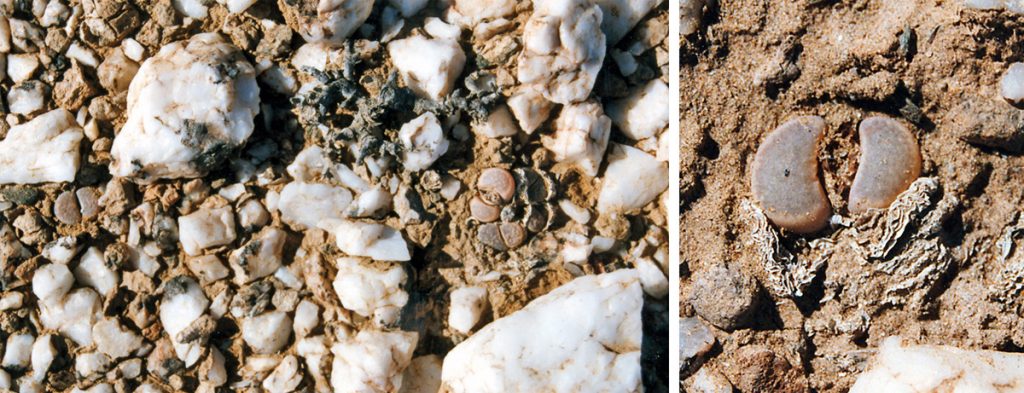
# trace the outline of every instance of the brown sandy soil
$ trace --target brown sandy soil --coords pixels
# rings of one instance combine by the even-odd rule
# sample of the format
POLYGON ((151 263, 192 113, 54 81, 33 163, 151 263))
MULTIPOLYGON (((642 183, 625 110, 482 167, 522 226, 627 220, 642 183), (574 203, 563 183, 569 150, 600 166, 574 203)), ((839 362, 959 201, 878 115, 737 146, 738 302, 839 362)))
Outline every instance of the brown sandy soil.
POLYGON ((727 377, 738 390, 843 392, 849 388, 881 340, 895 334, 919 343, 1014 351, 1024 348, 1024 333, 1017 308, 1018 294, 1003 289, 1015 276, 1002 274, 1008 262, 1001 258, 997 242, 1024 207, 1024 159, 1010 144, 1020 136, 1014 110, 999 97, 999 80, 1010 63, 1024 59, 1020 29, 1024 14, 966 9, 961 1, 807 1, 726 0, 710 8, 698 32, 683 38, 681 58, 681 316, 698 315, 693 299, 721 296, 722 291, 696 291, 694 284, 711 266, 726 266, 758 281, 753 316, 729 331, 711 327, 718 342, 709 353, 683 367, 683 379, 703 367, 727 377), (808 236, 781 233, 782 245, 795 254, 799 263, 824 262, 800 296, 788 296, 774 289, 741 208, 743 201, 752 200, 749 169, 760 142, 776 127, 798 114, 823 116, 827 126, 819 154, 823 182, 835 213, 852 222, 808 236), (878 225, 850 214, 846 204, 860 154, 857 127, 861 119, 877 115, 893 117, 917 135, 924 161, 923 177, 935 178, 940 189, 924 207, 929 217, 913 224, 887 258, 867 258, 855 245, 863 235, 878 234, 878 225), (977 132, 995 136, 992 148, 964 142, 977 132), (785 361, 763 362, 748 353, 766 350, 785 361))

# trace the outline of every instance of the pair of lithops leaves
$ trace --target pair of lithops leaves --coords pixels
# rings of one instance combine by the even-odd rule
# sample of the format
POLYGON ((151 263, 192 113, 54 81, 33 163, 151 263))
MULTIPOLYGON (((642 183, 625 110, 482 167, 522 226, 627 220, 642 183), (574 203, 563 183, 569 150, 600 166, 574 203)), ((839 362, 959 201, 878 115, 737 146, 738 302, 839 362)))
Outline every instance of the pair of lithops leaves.
POLYGON ((500 168, 489 168, 482 171, 477 183, 477 194, 470 202, 470 211, 473 218, 482 224, 478 231, 478 238, 483 244, 500 251, 517 248, 525 241, 528 233, 538 233, 547 229, 551 222, 553 214, 552 203, 556 195, 555 180, 546 172, 528 168, 517 168, 510 172, 500 168))
MULTIPOLYGON (((754 196, 772 222, 779 227, 801 234, 813 233, 826 227, 832 215, 832 208, 819 176, 818 151, 824 135, 825 121, 819 116, 805 116, 793 119, 781 125, 768 135, 757 151, 751 173, 751 185, 754 196)), ((908 129, 895 120, 885 117, 868 117, 861 122, 858 129, 861 152, 857 171, 849 193, 848 212, 856 216, 871 209, 885 209, 920 175, 922 163, 920 151, 916 138, 908 129)))

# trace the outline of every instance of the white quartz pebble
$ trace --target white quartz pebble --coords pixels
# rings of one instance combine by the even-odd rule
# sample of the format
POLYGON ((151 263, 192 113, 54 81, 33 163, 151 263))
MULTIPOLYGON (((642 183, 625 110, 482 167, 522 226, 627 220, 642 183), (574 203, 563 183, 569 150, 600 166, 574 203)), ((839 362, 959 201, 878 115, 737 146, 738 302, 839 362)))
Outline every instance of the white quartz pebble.
POLYGON ((428 168, 448 151, 449 143, 437 118, 431 111, 425 113, 403 125, 399 132, 400 141, 405 149, 403 153, 403 165, 406 170, 413 171, 421 171, 428 168))
POLYGON ((668 278, 655 261, 647 257, 643 257, 636 260, 636 267, 642 287, 645 293, 655 298, 663 298, 667 296, 669 289, 669 283, 668 278))
POLYGON ((231 243, 236 237, 234 214, 230 207, 225 207, 210 209, 202 209, 190 214, 178 218, 179 237, 183 250, 190 256, 198 255, 202 250, 210 247, 223 245, 231 243))
POLYGON ((466 59, 464 52, 456 40, 440 38, 429 38, 422 35, 416 35, 404 39, 392 41, 388 45, 388 52, 394 65, 402 76, 405 83, 418 97, 440 101, 451 92, 457 79, 462 72, 466 59))
POLYGON ((93 346, 92 327, 101 315, 101 301, 97 293, 92 288, 77 288, 66 295, 62 301, 41 304, 40 321, 47 329, 56 330, 80 346, 93 346))
POLYGON ((299 363, 295 356, 287 355, 276 367, 263 381, 262 385, 264 389, 271 393, 286 393, 294 391, 302 381, 303 376, 298 367, 299 363))
POLYGON ((407 261, 411 258, 408 246, 401 233, 394 229, 385 225, 336 219, 325 219, 318 222, 318 227, 331 233, 335 238, 336 244, 341 251, 351 256, 366 256, 378 261, 407 261))
POLYGON ((57 351, 53 344, 53 335, 44 335, 35 340, 32 346, 31 355, 32 379, 38 382, 44 381, 47 373, 53 361, 57 355, 57 351))
POLYGON ((296 30, 308 43, 320 43, 336 47, 342 46, 348 37, 354 33, 365 21, 372 12, 374 0, 296 0, 280 4, 289 6, 282 9, 283 12, 290 13, 295 17, 289 20, 289 26, 296 30))
POLYGON ((552 135, 544 135, 541 140, 544 147, 553 153, 553 157, 556 162, 569 164, 578 168, 585 174, 593 177, 597 175, 610 137, 611 120, 605 115, 600 105, 593 102, 568 105, 564 107, 555 124, 556 132, 552 135))
POLYGON ((71 288, 74 282, 74 278, 68 267, 62 264, 47 264, 35 270, 32 280, 32 288, 34 295, 43 302, 48 304, 59 303, 71 288))
POLYGON ((237 284, 242 285, 275 273, 282 264, 284 243, 287 235, 283 230, 271 227, 267 227, 254 236, 249 242, 229 254, 229 263, 235 274, 234 280, 237 284))
POLYGON ((200 256, 186 258, 186 264, 193 274, 197 276, 202 283, 211 283, 222 279, 226 277, 230 274, 230 270, 223 264, 218 256, 214 255, 204 255, 200 256))
POLYGON ((508 107, 504 105, 494 108, 484 121, 474 123, 472 129, 476 135, 487 138, 498 138, 512 136, 518 134, 518 128, 514 119, 508 107))
POLYGON ((462 287, 451 292, 450 299, 450 305, 448 319, 449 326, 456 331, 462 334, 468 334, 476 325, 479 321, 482 313, 487 304, 487 292, 485 288, 481 287, 462 287))
POLYGON ((392 195, 380 186, 373 186, 373 187, 360 193, 349 207, 346 214, 350 217, 372 217, 380 215, 386 212, 392 203, 392 195))
POLYGON ((634 270, 620 270, 612 273, 580 277, 534 300, 522 309, 489 324, 450 351, 445 358, 442 371, 443 391, 455 393, 468 392, 478 393, 558 391, 564 387, 570 391, 588 392, 593 391, 628 392, 641 390, 640 348, 642 339, 641 311, 643 304, 643 293, 634 270))
POLYGON ((1012 63, 1003 76, 1001 83, 1001 93, 1004 99, 1012 104, 1017 105, 1024 104, 1024 63, 1012 63))
POLYGON ((398 391, 402 384, 403 371, 409 365, 418 337, 418 333, 401 331, 391 332, 364 330, 351 337, 341 339, 330 348, 334 356, 330 381, 335 393, 390 392, 398 391))
POLYGON ((659 79, 654 79, 641 88, 633 92, 628 96, 622 99, 613 101, 606 106, 606 112, 616 127, 627 137, 634 140, 641 140, 659 135, 668 128, 669 108, 668 95, 669 91, 667 85, 659 79))
POLYGON ((106 263, 102 253, 96 247, 90 247, 81 257, 77 266, 74 271, 75 278, 80 284, 92 287, 102 296, 106 297, 112 293, 120 283, 120 276, 119 272, 112 270, 106 263))
POLYGON ((257 2, 257 0, 217 0, 219 3, 224 4, 227 8, 229 12, 235 14, 243 12, 257 2))
POLYGON ((179 340, 180 333, 184 331, 203 315, 210 303, 203 291, 195 280, 186 276, 178 276, 165 283, 164 295, 159 307, 159 319, 165 331, 171 340, 178 358, 190 366, 197 361, 202 351, 202 342, 194 341, 185 344, 179 340))
POLYGON ((438 393, 441 385, 442 358, 437 355, 431 354, 412 359, 411 363, 405 371, 403 378, 401 390, 398 393, 438 393))
POLYGON ((563 199, 558 202, 560 208, 569 218, 578 223, 584 225, 588 224, 591 218, 591 214, 590 211, 573 203, 567 199, 563 199))
POLYGON ((214 388, 223 385, 227 380, 227 373, 225 365, 225 359, 222 353, 215 347, 210 347, 210 354, 202 364, 199 369, 199 378, 203 387, 211 388, 209 391, 213 392, 214 388))
POLYGON ((163 46, 156 55, 147 59, 140 67, 129 87, 127 99, 127 120, 115 138, 111 150, 112 162, 109 169, 114 176, 130 177, 140 182, 151 182, 159 178, 186 178, 202 176, 221 163, 232 149, 243 144, 254 130, 254 118, 259 112, 259 90, 255 78, 255 70, 238 49, 217 33, 205 33, 163 46))
POLYGON ((319 307, 314 303, 307 300, 302 300, 296 308, 295 317, 293 324, 293 328, 297 337, 304 337, 309 335, 319 324, 319 307))
POLYGON ((45 85, 37 81, 31 80, 16 85, 11 88, 7 95, 8 105, 11 113, 28 116, 35 114, 43 110, 46 106, 47 92, 45 85))
POLYGON ((7 369, 19 370, 29 368, 31 357, 31 348, 35 340, 34 336, 30 334, 14 334, 7 338, 4 354, 2 361, 2 366, 7 369))
POLYGON ((131 330, 122 326, 116 319, 107 318, 100 321, 92 327, 92 334, 98 350, 114 359, 128 357, 141 347, 143 343, 142 337, 131 330))
POLYGON ((39 66, 39 60, 36 54, 15 54, 7 57, 7 74, 16 84, 27 80, 32 77, 39 66))
POLYGON ((534 4, 534 10, 523 31, 523 51, 519 54, 517 74, 520 83, 531 85, 543 94, 548 100, 563 104, 569 104, 587 99, 595 83, 606 53, 605 36, 599 27, 602 21, 602 10, 589 0, 548 0, 534 4))
POLYGON ((408 302, 408 294, 402 289, 407 279, 407 274, 399 264, 386 269, 381 269, 361 264, 357 258, 338 258, 337 263, 338 272, 332 286, 341 302, 345 308, 365 317, 373 317, 384 324, 392 323, 397 319, 398 311, 408 302))
POLYGON ((202 0, 172 0, 173 7, 184 16, 197 19, 202 19, 208 17, 208 3, 202 0))
POLYGON ((13 385, 12 384, 12 380, 10 374, 0 368, 0 389, 7 390, 11 389, 13 385))
POLYGON ((603 178, 597 206, 598 211, 602 213, 621 212, 627 212, 642 208, 651 202, 668 189, 669 176, 667 164, 658 160, 653 156, 631 146, 613 144, 608 158, 609 162, 603 178))
POLYGON ((282 220, 296 230, 303 230, 315 227, 321 219, 340 219, 345 217, 345 213, 353 198, 350 191, 340 187, 330 185, 295 181, 287 184, 281 191, 277 204, 277 208, 281 213, 282 220))
POLYGON ((967 350, 949 346, 929 345, 907 345, 898 337, 889 337, 882 341, 875 356, 851 388, 849 393, 898 392, 982 392, 1015 391, 1012 387, 1024 385, 1024 354, 981 350, 967 350))
POLYGON ((89 352, 87 353, 80 353, 75 358, 75 369, 79 376, 88 378, 99 373, 104 371, 109 365, 111 361, 109 357, 104 354, 97 352, 89 352))
POLYGON ((49 182, 70 182, 74 180, 80 163, 79 145, 84 135, 71 113, 63 109, 57 109, 39 116, 30 121, 13 127, 8 132, 6 138, 0 141, 0 169, 0 184, 31 184, 49 182))
POLYGON ((292 321, 288 314, 280 311, 268 312, 243 320, 242 327, 242 336, 244 340, 255 353, 260 354, 272 354, 277 352, 283 348, 287 343, 292 329, 292 321))
POLYGON ((527 134, 531 134, 547 120, 550 114, 553 104, 545 98, 542 94, 531 88, 526 88, 512 96, 508 101, 508 106, 517 120, 519 125, 527 134))

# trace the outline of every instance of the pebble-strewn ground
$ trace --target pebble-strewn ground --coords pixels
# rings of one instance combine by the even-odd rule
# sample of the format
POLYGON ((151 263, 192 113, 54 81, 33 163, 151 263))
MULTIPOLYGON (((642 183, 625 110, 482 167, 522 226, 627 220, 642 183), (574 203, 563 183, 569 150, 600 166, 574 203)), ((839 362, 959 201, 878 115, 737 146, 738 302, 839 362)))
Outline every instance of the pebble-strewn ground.
POLYGON ((556 382, 579 391, 668 391, 668 237, 664 202, 668 200, 668 3, 651 0, 386 0, 153 0, 0 1, 0 92, 4 94, 0 134, 0 390, 119 392, 223 391, 318 392, 479 392, 550 391, 556 382))
MULTIPOLYGON (((1020 91, 1013 85, 1001 92, 1001 79, 1012 63, 1024 60, 1019 32, 1024 16, 1015 1, 818 1, 682 1, 681 106, 681 303, 684 343, 682 358, 683 385, 694 391, 847 392, 862 373, 877 378, 859 385, 866 392, 881 384, 897 390, 896 380, 921 377, 913 391, 951 391, 955 384, 973 381, 964 391, 1013 386, 1018 355, 955 352, 928 346, 900 353, 898 335, 906 345, 947 345, 966 350, 1020 351, 1024 344, 1021 332, 1022 215, 1024 204, 1021 111, 1012 105, 1020 91), (769 223, 751 183, 757 153, 774 129, 799 116, 820 116, 825 129, 817 151, 818 175, 833 215, 822 230, 802 235, 769 223), (905 179, 903 171, 872 180, 910 187, 884 210, 850 205, 866 195, 857 190, 858 168, 884 168, 898 162, 913 168, 918 147, 921 157, 918 179, 905 179), (865 120, 876 116, 910 131, 917 144, 901 140, 891 143, 865 142, 865 120), (993 370, 969 359, 1007 358, 993 370), (945 370, 933 364, 961 358, 945 370), (910 357, 920 363, 899 372, 910 357)), ((819 204, 812 194, 792 197, 819 204)), ((885 195, 896 188, 871 190, 885 195)), ((787 190, 769 189, 781 196, 787 190)))

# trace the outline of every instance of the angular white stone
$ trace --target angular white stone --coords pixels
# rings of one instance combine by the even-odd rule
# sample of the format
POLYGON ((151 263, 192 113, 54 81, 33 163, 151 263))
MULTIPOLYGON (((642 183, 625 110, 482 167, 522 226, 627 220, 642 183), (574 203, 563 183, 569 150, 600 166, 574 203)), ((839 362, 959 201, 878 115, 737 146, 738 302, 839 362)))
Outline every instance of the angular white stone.
POLYGON ((288 314, 280 311, 273 311, 271 312, 266 312, 257 316, 245 319, 242 324, 242 336, 245 341, 256 354, 272 354, 277 352, 283 348, 287 343, 292 329, 292 321, 288 314))
POLYGON ((78 265, 74 271, 75 278, 80 284, 92 287, 102 296, 106 297, 112 293, 120 283, 120 273, 109 268, 104 260, 103 254, 96 247, 90 247, 81 257, 78 265))
POLYGON ((449 15, 461 25, 472 28, 483 22, 509 16, 515 12, 516 0, 452 0, 450 3, 450 11, 454 13, 449 15))
POLYGON ((52 341, 53 335, 45 335, 38 338, 33 344, 31 353, 32 379, 38 382, 44 381, 49 368, 56 357, 57 353, 52 341))
POLYGON ((418 337, 418 333, 400 331, 390 332, 363 330, 353 337, 342 339, 331 347, 334 357, 330 381, 335 393, 391 392, 398 391, 402 384, 403 371, 409 365, 418 337))
POLYGON ((360 256, 369 257, 378 261, 408 261, 410 257, 409 249, 401 233, 394 229, 384 225, 353 221, 333 219, 325 219, 318 222, 318 227, 331 233, 335 238, 336 244, 341 251, 351 256, 360 256))
POLYGON ((79 376, 88 378, 95 374, 105 371, 109 365, 111 361, 107 355, 97 352, 79 353, 75 358, 75 369, 79 376))
POLYGON ((452 41, 457 41, 460 39, 462 30, 458 26, 446 23, 440 19, 435 17, 426 17, 424 23, 424 29, 431 37, 439 39, 444 39, 452 41))
POLYGON ((228 206, 212 209, 202 209, 188 215, 178 217, 179 237, 183 250, 190 256, 198 255, 202 250, 210 247, 230 244, 236 237, 235 224, 233 210, 228 206))
POLYGON ((0 310, 9 310, 21 308, 24 303, 24 297, 25 295, 20 292, 10 292, 0 297, 0 310))
POLYGON ((608 158, 609 162, 606 169, 598 199, 597 210, 602 213, 619 212, 626 212, 641 208, 653 201, 668 188, 668 169, 666 163, 659 161, 653 156, 631 146, 613 144, 608 158))
POLYGON ((70 236, 64 236, 66 237, 61 237, 46 245, 42 253, 45 258, 52 262, 60 264, 66 264, 70 262, 78 251, 78 241, 76 237, 70 236))
POLYGON ((210 354, 200 367, 199 375, 202 385, 208 386, 212 388, 223 385, 227 380, 227 374, 225 366, 225 359, 221 352, 215 347, 210 347, 210 354))
POLYGON ((30 364, 31 356, 31 348, 35 340, 34 336, 30 334, 16 334, 8 337, 6 343, 4 355, 2 361, 2 366, 7 369, 11 369, 18 370, 27 368, 30 364))
POLYGON ((319 307, 314 303, 307 300, 302 300, 296 308, 295 315, 295 319, 293 323, 293 328, 297 337, 304 337, 310 334, 319 324, 319 307))
POLYGON ((16 84, 30 79, 38 68, 39 66, 39 60, 36 54, 16 54, 7 57, 7 74, 16 84))
POLYGON ((565 106, 556 121, 554 135, 544 135, 541 140, 544 147, 553 153, 553 157, 556 162, 570 164, 580 169, 583 173, 593 177, 597 175, 610 137, 611 121, 604 113, 600 105, 593 102, 580 103, 565 106))
POLYGON ((122 43, 121 47, 125 55, 130 59, 136 62, 140 62, 144 59, 145 53, 145 48, 139 42, 134 39, 130 38, 126 38, 122 43))
POLYGON ((267 227, 257 234, 248 242, 240 248, 231 252, 229 256, 229 263, 235 274, 234 280, 238 285, 243 285, 258 279, 275 273, 282 264, 283 249, 287 234, 282 230, 271 227, 267 227))
POLYGON ((1024 354, 980 350, 966 350, 948 346, 926 345, 904 345, 899 337, 889 337, 882 342, 877 353, 866 370, 857 379, 849 393, 888 392, 984 392, 1015 391, 1017 387, 1024 385, 1024 354))
POLYGON ((449 143, 437 118, 431 111, 425 113, 402 126, 399 132, 399 137, 405 150, 403 154, 403 165, 406 170, 413 171, 420 171, 428 168, 448 151, 449 143))
POLYGON ((614 124, 624 135, 633 140, 641 140, 658 135, 668 128, 669 109, 668 96, 669 91, 667 85, 659 79, 654 79, 642 88, 635 91, 625 98, 611 102, 606 107, 606 112, 614 124))
POLYGON ((142 346, 142 337, 129 329, 124 328, 116 319, 105 318, 92 327, 92 334, 98 350, 114 359, 122 358, 130 356, 142 346))
POLYGON ((343 219, 346 211, 352 201, 352 193, 344 188, 323 184, 307 183, 296 181, 287 184, 281 191, 276 207, 280 211, 282 220, 296 230, 303 230, 316 227, 318 222, 323 219, 343 219))
POLYGON ((488 138, 496 138, 512 136, 516 135, 519 131, 515 121, 507 106, 502 105, 497 107, 490 113, 485 121, 474 123, 472 129, 476 135, 488 138))
POLYGON ((668 295, 669 287, 668 278, 655 261, 647 257, 641 257, 636 260, 636 267, 642 287, 645 293, 655 298, 663 298, 668 295))
POLYGON ((585 392, 594 391, 629 392, 641 390, 640 348, 642 339, 641 311, 643 303, 643 294, 634 270, 621 270, 612 273, 580 277, 534 300, 523 309, 489 324, 450 351, 444 360, 442 376, 443 388, 452 393, 531 392, 567 390, 585 392))
MULTIPOLYGON (((316 8, 316 15, 305 18, 299 21, 298 33, 309 43, 322 43, 336 47, 342 46, 347 38, 361 26, 369 16, 372 11, 374 0, 318 0, 316 8)), ((317 1, 317 0, 303 0, 299 2, 317 1)))
POLYGON ((178 340, 179 334, 185 330, 203 315, 210 303, 203 291, 195 280, 186 276, 179 276, 166 283, 164 295, 159 307, 159 316, 161 324, 168 335, 174 347, 177 357, 189 366, 195 363, 198 359, 202 349, 200 344, 197 340, 190 343, 182 343, 178 340))
POLYGON ((517 75, 521 83, 531 85, 543 94, 548 100, 563 104, 569 104, 585 100, 594 86, 606 54, 605 35, 598 26, 602 23, 602 9, 587 0, 547 0, 534 4, 534 11, 524 28, 522 40, 524 48, 519 56, 517 75))
POLYGON ((0 141, 0 169, 0 184, 30 184, 50 182, 72 182, 75 178, 80 163, 79 145, 84 135, 71 113, 63 109, 57 109, 39 116, 30 121, 13 127, 8 132, 6 138, 0 141))
POLYGON ((398 311, 408 302, 408 294, 402 289, 407 279, 407 275, 403 268, 399 265, 383 270, 361 264, 357 258, 339 258, 337 262, 338 271, 333 284, 334 289, 344 307, 364 317, 374 316, 376 320, 380 320, 387 324, 393 323, 398 315, 398 311))
POLYGON ((186 258, 186 263, 189 269, 204 283, 211 283, 217 281, 226 277, 230 274, 230 270, 223 264, 218 256, 214 255, 203 255, 201 256, 186 258))
POLYGON ((271 218, 269 214, 261 202, 257 199, 249 199, 238 208, 238 222, 241 227, 247 230, 253 230, 267 224, 271 218))
POLYGON ((584 225, 588 224, 591 218, 591 214, 589 210, 579 206, 566 199, 561 199, 558 203, 559 207, 569 218, 578 223, 584 225))
POLYGON ((542 94, 531 88, 527 88, 522 90, 515 95, 508 99, 508 105, 512 113, 517 120, 519 125, 527 134, 531 134, 547 120, 553 106, 542 94))
POLYGON ((109 169, 114 176, 131 177, 141 182, 150 182, 159 178, 199 177, 221 161, 231 149, 244 143, 254 130, 254 118, 259 112, 259 90, 255 78, 255 70, 239 50, 217 33, 203 33, 165 46, 154 56, 147 59, 139 69, 128 90, 127 107, 128 116, 125 125, 115 138, 111 150, 112 162, 109 169))
POLYGON ((202 0, 173 0, 172 5, 178 12, 187 17, 199 19, 207 18, 208 14, 208 10, 207 3, 202 0))
POLYGON ((95 291, 89 288, 80 288, 72 291, 61 301, 51 304, 43 304, 41 308, 40 320, 44 327, 48 329, 56 330, 73 341, 80 346, 93 346, 92 327, 101 317, 101 300, 95 291))
POLYGON ((66 265, 60 264, 47 264, 35 270, 32 280, 32 290, 36 297, 46 304, 57 304, 61 302, 64 296, 71 288, 74 283, 74 277, 66 265))
POLYGON ((487 304, 487 292, 485 288, 481 287, 462 287, 451 292, 448 320, 449 326, 456 331, 463 334, 468 334, 479 321, 482 313, 487 304))
POLYGON ((710 329, 697 317, 679 318, 679 348, 680 362, 683 364, 689 364, 690 360, 696 357, 704 354, 711 350, 716 341, 716 339, 710 329))
POLYGON ((419 97, 439 101, 449 94, 452 90, 458 77, 462 72, 466 59, 465 55, 457 41, 447 39, 429 38, 422 35, 416 35, 404 39, 393 41, 388 44, 388 51, 393 63, 402 76, 405 84, 419 97))
POLYGON ((1004 74, 1001 83, 1001 94, 1006 100, 1016 105, 1024 102, 1024 63, 1017 62, 1010 65, 1010 66, 1004 74))
POLYGON ((0 368, 0 389, 9 390, 12 386, 12 380, 10 374, 0 368))
POLYGON ((302 381, 303 375, 298 369, 298 360, 293 355, 288 355, 283 359, 269 376, 262 383, 263 388, 272 393, 286 393, 294 391, 302 381))
POLYGON ((604 17, 601 23, 601 29, 607 37, 607 43, 611 46, 617 43, 642 19, 664 0, 593 0, 593 2, 598 4, 602 9, 604 17))
POLYGON ((347 214, 350 217, 371 217, 385 213, 392 203, 392 195, 380 186, 375 186, 364 191, 358 195, 353 203, 348 207, 347 214))
POLYGON ((404 373, 401 390, 398 393, 438 393, 441 385, 442 358, 432 354, 414 358, 404 373))

